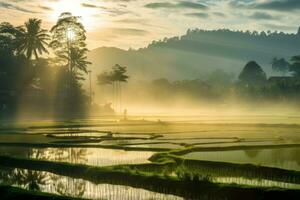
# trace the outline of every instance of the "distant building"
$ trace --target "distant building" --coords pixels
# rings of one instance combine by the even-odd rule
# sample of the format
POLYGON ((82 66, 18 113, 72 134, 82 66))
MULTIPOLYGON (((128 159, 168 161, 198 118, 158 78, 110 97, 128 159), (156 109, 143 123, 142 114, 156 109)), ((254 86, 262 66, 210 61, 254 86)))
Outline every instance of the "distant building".
POLYGON ((295 82, 295 77, 287 76, 272 76, 274 77, 270 77, 268 80, 269 83, 290 83, 295 82))

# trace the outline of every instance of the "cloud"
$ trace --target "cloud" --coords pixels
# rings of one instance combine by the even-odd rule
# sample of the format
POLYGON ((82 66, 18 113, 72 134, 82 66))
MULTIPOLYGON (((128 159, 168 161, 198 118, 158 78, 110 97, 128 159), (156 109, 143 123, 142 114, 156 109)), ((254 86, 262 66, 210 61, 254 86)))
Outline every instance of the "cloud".
POLYGON ((19 12, 32 13, 37 13, 39 12, 32 11, 21 7, 16 5, 4 2, 0 2, 0 9, 1 7, 4 8, 14 10, 21 11, 19 12))
POLYGON ((181 1, 177 3, 162 2, 150 3, 149 3, 144 6, 147 8, 155 9, 166 8, 174 8, 172 9, 181 8, 198 9, 204 10, 209 8, 206 5, 199 3, 190 2, 186 1, 181 1))
POLYGON ((93 4, 83 3, 81 5, 82 7, 91 8, 98 8, 99 6, 93 4))
POLYGON ((43 10, 48 11, 53 11, 53 9, 49 7, 40 5, 38 7, 43 10))
POLYGON ((265 20, 269 20, 278 19, 278 17, 276 17, 264 12, 256 12, 251 15, 249 17, 253 19, 265 20))
POLYGON ((143 36, 148 34, 149 32, 145 30, 132 28, 108 28, 110 29, 106 29, 114 33, 115 34, 128 35, 143 36))
POLYGON ((290 11, 299 10, 300 8, 300 0, 272 0, 263 2, 249 1, 238 1, 234 0, 229 3, 229 4, 234 7, 239 8, 258 9, 266 10, 285 11, 290 11))
POLYGON ((300 1, 298 0, 273 0, 273 1, 261 3, 258 4, 254 7, 261 9, 266 9, 273 10, 284 11, 295 10, 300 9, 300 1))
POLYGON ((120 9, 116 7, 111 7, 99 6, 94 4, 86 3, 81 3, 81 6, 85 8, 95 9, 99 9, 104 11, 108 13, 111 16, 118 16, 126 14, 132 13, 132 12, 125 10, 124 7, 121 9, 120 9))
POLYGON ((214 15, 220 17, 225 17, 226 15, 224 13, 218 12, 213 12, 214 15))
POLYGON ((184 15, 190 17, 203 18, 207 18, 210 16, 206 13, 187 13, 184 15))

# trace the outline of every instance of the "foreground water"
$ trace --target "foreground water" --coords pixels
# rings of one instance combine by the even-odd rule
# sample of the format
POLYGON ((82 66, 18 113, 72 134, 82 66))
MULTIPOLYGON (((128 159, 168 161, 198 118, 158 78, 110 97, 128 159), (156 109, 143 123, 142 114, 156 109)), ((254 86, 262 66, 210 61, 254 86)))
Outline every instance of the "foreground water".
MULTIPOLYGON (((245 147, 253 145, 271 145, 294 144, 300 143, 300 127, 292 123, 299 124, 300 118, 280 118, 260 118, 254 116, 250 118, 229 120, 221 119, 216 120, 203 117, 200 121, 196 118, 187 122, 180 118, 175 124, 173 118, 167 118, 157 123, 144 121, 138 122, 115 122, 99 125, 95 122, 95 126, 89 127, 90 121, 85 125, 74 128, 51 127, 53 128, 28 128, 24 134, 22 129, 15 133, 9 133, 5 129, 0 135, 0 142, 46 144, 68 144, 77 145, 79 140, 88 138, 93 139, 103 138, 100 143, 96 141, 96 145, 113 145, 126 147, 180 149, 194 147, 211 147, 238 146, 245 147), (114 132, 113 136, 119 138, 114 140, 103 140, 110 132, 114 132), (45 137, 50 135, 55 137, 45 137), (276 124, 267 124, 271 122, 276 124), (155 138, 152 136, 160 136, 155 138)), ((40 172, 28 170, 11 169, 1 171, 1 177, 0 182, 32 190, 38 190, 51 193, 93 199, 181 199, 180 197, 124 186, 105 184, 96 184, 80 179, 75 179, 45 172, 40 172)), ((5 155, 44 160, 100 166, 149 163, 149 158, 155 153, 151 151, 129 151, 101 148, 47 148, 15 147, 0 146, 0 155, 5 155)), ((300 171, 300 148, 282 148, 280 149, 268 149, 200 152, 193 152, 182 156, 185 158, 199 160, 217 161, 235 163, 246 163, 292 170, 300 171)), ((268 176, 247 171, 247 176, 243 177, 241 175, 245 175, 243 171, 226 170, 213 168, 205 169, 196 166, 193 171, 212 176, 212 182, 229 183, 258 187, 276 187, 294 189, 300 189, 300 185, 294 180, 293 174, 286 177, 280 178, 272 174, 268 176)))
POLYGON ((91 199, 128 200, 136 199, 143 200, 148 200, 152 199, 159 200, 179 200, 183 199, 183 198, 172 195, 158 193, 142 189, 126 186, 106 184, 96 184, 80 179, 76 179, 58 175, 52 173, 37 171, 18 169, 12 169, 2 168, 0 171, 0 183, 2 183, 11 185, 26 189, 50 193, 73 197, 78 197, 82 198, 91 199))

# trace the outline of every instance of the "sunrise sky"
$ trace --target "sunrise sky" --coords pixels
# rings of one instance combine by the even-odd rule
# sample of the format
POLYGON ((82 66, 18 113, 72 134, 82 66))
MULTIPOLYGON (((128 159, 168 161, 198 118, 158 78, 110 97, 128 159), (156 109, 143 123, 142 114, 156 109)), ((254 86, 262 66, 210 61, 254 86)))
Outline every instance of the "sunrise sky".
POLYGON ((61 12, 72 12, 72 14, 82 16, 82 21, 88 32, 88 45, 90 49, 102 46, 113 46, 126 49, 144 47, 153 40, 184 34, 188 28, 216 29, 221 28, 226 28, 244 30, 276 30, 288 32, 296 32, 300 23, 300 0, 167 0, 60 0, 0 0, 0 21, 7 21, 16 25, 20 25, 30 17, 35 17, 43 19, 44 27, 49 29, 56 21, 61 12))

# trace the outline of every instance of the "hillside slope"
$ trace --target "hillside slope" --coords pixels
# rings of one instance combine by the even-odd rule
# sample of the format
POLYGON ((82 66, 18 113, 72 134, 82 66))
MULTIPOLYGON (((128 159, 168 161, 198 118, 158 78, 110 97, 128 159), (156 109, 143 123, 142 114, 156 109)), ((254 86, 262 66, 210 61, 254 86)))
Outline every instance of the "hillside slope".
POLYGON ((128 67, 130 75, 135 78, 151 79, 164 77, 170 79, 192 79, 205 77, 207 73, 219 68, 225 71, 237 74, 240 72, 245 63, 251 60, 256 60, 266 70, 269 75, 273 73, 270 64, 271 60, 275 57, 282 57, 289 59, 291 56, 300 54, 300 31, 296 34, 275 33, 240 32, 236 31, 224 30, 207 31, 206 30, 190 30, 184 35, 180 37, 167 38, 161 41, 156 41, 144 48, 136 50, 123 50, 115 48, 102 47, 94 50, 89 53, 89 60, 93 62, 92 70, 97 74, 107 69, 117 63, 128 67))

